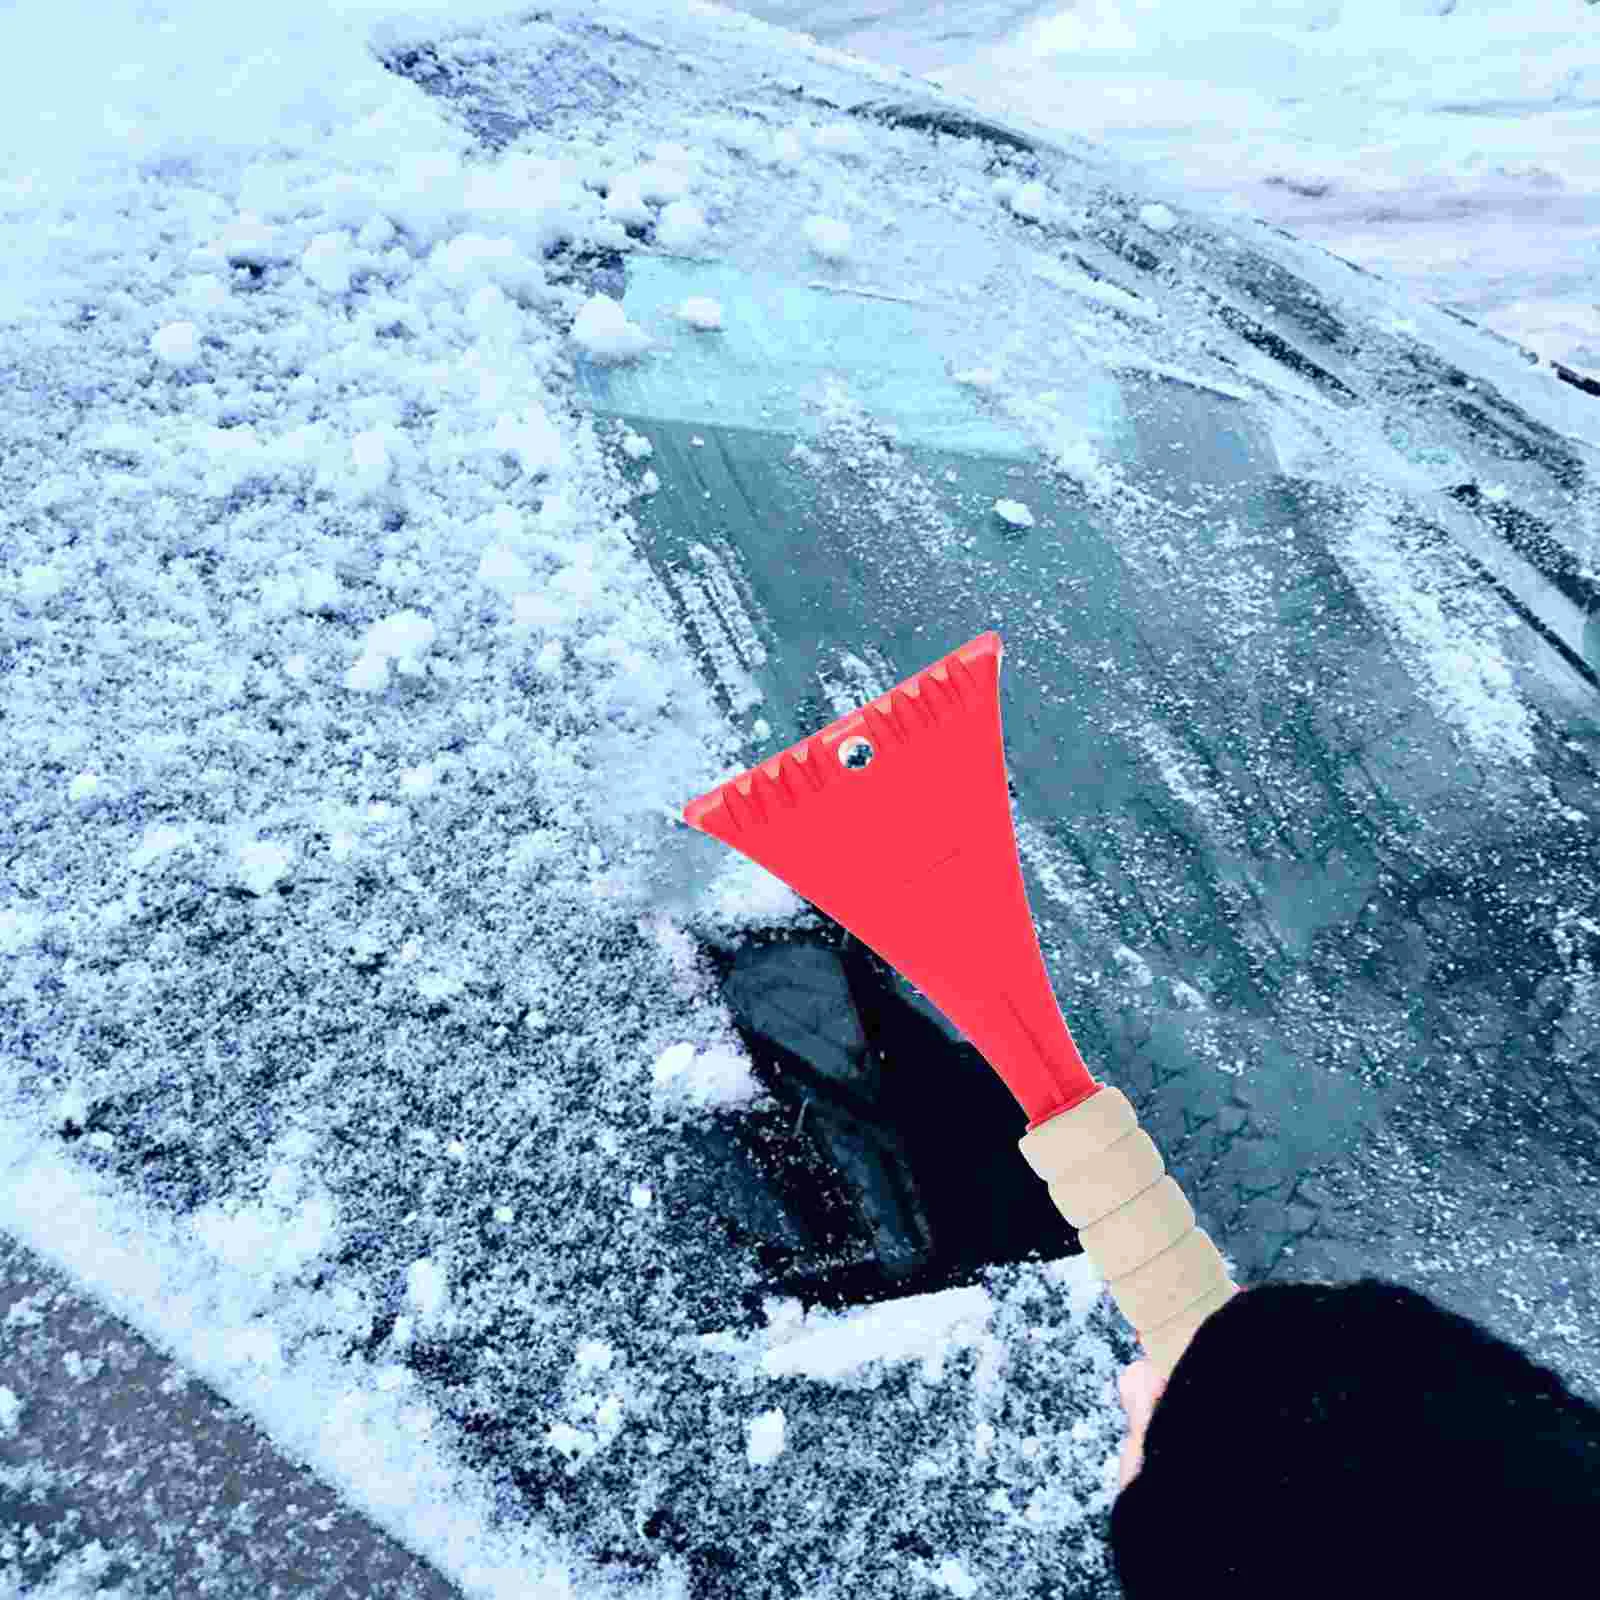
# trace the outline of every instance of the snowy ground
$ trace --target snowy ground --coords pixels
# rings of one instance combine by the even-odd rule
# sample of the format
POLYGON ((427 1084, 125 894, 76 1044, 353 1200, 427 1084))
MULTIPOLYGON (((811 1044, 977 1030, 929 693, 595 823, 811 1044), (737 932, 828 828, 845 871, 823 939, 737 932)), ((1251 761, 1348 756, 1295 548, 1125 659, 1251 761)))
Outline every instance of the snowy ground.
POLYGON ((958 94, 1103 143, 1189 192, 1270 220, 1572 367, 1600 377, 1600 10, 1587 0, 1086 0, 1066 5, 983 0, 977 5, 930 5, 924 0, 750 0, 741 9, 938 81, 958 94))
MULTIPOLYGON (((642 336, 545 253, 624 244, 627 219, 647 207, 685 250, 715 227, 827 264, 886 211, 852 164, 904 153, 912 136, 819 125, 791 107, 792 131, 711 122, 685 89, 635 124, 530 140, 505 162, 468 164, 471 140, 428 95, 372 58, 429 35, 373 8, 282 4, 245 14, 174 2, 83 26, 58 6, 11 5, 5 26, 31 46, 0 119, 0 500, 7 762, 3 808, 16 837, 0 886, 5 1075, 0 1091, 0 1223, 259 1421, 271 1438, 473 1595, 697 1594, 782 1536, 816 1594, 981 1593, 1013 1569, 1041 1582, 1054 1557, 1085 1587, 1105 1577, 1094 1521, 1107 1507, 1120 1428, 1111 1381, 1129 1345, 1081 1259, 997 1271, 989 1284, 838 1317, 771 1302, 740 1327, 706 1331, 708 1282, 661 1268, 701 1247, 678 1236, 678 1128, 760 1097, 655 875, 675 809, 744 760, 619 528, 650 477, 629 446, 564 406, 575 354, 625 358, 642 336), (747 210, 732 229, 717 204, 754 168, 773 189, 816 194, 809 235, 747 210), (500 1479, 474 1465, 474 1442, 513 1434, 524 1458, 500 1479), (616 1554, 652 1524, 670 1553, 641 1575, 616 1554), (675 1531, 656 1503, 698 1492, 704 1515, 675 1531), (886 1462, 906 1485, 894 1528, 879 1514, 886 1462), (982 1513, 928 1524, 925 1509, 959 1503, 982 1513)), ((733 864, 713 883, 701 855, 670 888, 707 923, 776 922, 803 909, 733 864)), ((180 1592, 159 1550, 124 1594, 180 1592)), ((0 1434, 25 1430, 39 1395, 4 1392, 0 1434)), ((786 43, 752 32, 749 51, 780 59, 786 43)), ((718 320, 703 303, 680 319, 698 333, 718 320)))

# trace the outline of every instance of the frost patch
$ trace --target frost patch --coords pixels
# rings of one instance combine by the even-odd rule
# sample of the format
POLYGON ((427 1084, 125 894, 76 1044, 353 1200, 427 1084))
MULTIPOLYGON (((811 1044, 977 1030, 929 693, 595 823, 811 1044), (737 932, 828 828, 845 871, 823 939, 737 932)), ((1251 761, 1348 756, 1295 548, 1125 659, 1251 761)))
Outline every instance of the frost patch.
POLYGON ((1509 663, 1494 639, 1506 620, 1477 597, 1464 572, 1448 572, 1443 551, 1409 549, 1402 532, 1379 513, 1370 512, 1352 520, 1343 538, 1331 546, 1371 613, 1393 640, 1404 662, 1435 709, 1463 735, 1480 757, 1530 764, 1535 756, 1532 719, 1516 690, 1509 663), (1449 609, 1441 600, 1448 591, 1449 609))

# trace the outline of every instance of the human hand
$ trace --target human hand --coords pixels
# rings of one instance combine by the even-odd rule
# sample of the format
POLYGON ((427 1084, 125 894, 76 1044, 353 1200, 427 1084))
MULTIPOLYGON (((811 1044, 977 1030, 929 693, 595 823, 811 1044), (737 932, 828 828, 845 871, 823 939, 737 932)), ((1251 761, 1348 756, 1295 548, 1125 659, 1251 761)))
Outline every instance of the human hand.
MULTIPOLYGON (((1119 1469, 1119 1493, 1142 1467, 1144 1436, 1154 1407, 1166 1387, 1166 1377, 1161 1375, 1147 1356, 1132 1363, 1119 1374, 1118 1387, 1128 1426, 1119 1469)), ((1234 1285, 1233 1294, 1245 1292, 1244 1286, 1234 1285)))
POLYGON ((1119 1374, 1118 1387, 1128 1426, 1120 1463, 1118 1489, 1125 1488, 1142 1466, 1144 1435, 1155 1404, 1164 1390, 1166 1381, 1147 1357, 1132 1363, 1119 1374))

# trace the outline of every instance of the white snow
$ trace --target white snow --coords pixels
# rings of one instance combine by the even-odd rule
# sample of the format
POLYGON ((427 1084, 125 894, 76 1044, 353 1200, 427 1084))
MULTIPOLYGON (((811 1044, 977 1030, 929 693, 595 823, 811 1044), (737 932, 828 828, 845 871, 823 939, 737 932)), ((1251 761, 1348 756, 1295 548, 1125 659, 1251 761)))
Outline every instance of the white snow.
POLYGON ((685 299, 678 308, 678 316, 693 327, 705 331, 717 330, 723 328, 723 308, 719 301, 710 297, 696 296, 685 299))
POLYGON ((429 1258, 422 1258, 412 1263, 407 1273, 406 1288, 407 1300, 416 1311, 419 1325, 430 1328, 445 1315, 449 1304, 448 1283, 444 1272, 437 1262, 429 1258))
POLYGON ((174 367, 188 366, 197 359, 199 351, 199 330, 194 322, 183 320, 165 324, 150 337, 150 348, 160 361, 174 367))
POLYGON ((416 677, 425 672, 427 656, 437 636, 437 629, 432 620, 410 608, 382 618, 369 627, 360 643, 358 659, 345 675, 346 686, 360 691, 375 692, 388 686, 390 665, 402 676, 416 677))
POLYGON ((620 362, 636 358, 652 347, 652 341, 644 331, 629 320, 621 305, 606 294, 596 293, 581 309, 573 325, 572 338, 581 349, 599 361, 620 362))
POLYGON ((755 1077, 748 1057, 726 1046, 699 1048, 691 1042, 679 1042, 665 1049, 651 1067, 651 1081, 660 1103, 668 1106, 735 1109, 749 1105, 763 1093, 762 1087, 755 1077))
POLYGON ((752 1419, 748 1426, 747 1458, 752 1466, 769 1466, 784 1451, 786 1443, 786 1418, 782 1408, 773 1408, 752 1419))
POLYGON ((1051 210, 1051 199, 1047 188, 1042 182, 1032 181, 1009 189, 1006 198, 1011 210, 1018 216, 1031 220, 1043 220, 1051 210))
POLYGON ((13 1389, 0 1384, 0 1440, 14 1437, 17 1433, 23 1409, 23 1402, 13 1389))
POLYGON ((656 224, 656 239, 665 250, 687 254, 696 251, 704 242, 708 229, 706 215, 699 206, 688 200, 678 200, 664 207, 656 224))
POLYGON ((245 841, 237 851, 239 881, 257 895, 267 894, 287 873, 294 860, 294 850, 281 842, 258 840, 245 841))
POLYGON ((990 1295, 980 1286, 912 1296, 839 1314, 818 1310, 808 1313, 789 1339, 766 1351, 761 1360, 761 1370, 770 1376, 802 1375, 821 1380, 837 1379, 870 1362, 920 1360, 931 1373, 954 1348, 979 1342, 984 1336, 994 1307, 990 1295))
POLYGON ((307 277, 323 291, 332 294, 340 294, 349 291, 356 264, 350 250, 350 241, 343 232, 326 232, 314 236, 308 243, 301 257, 301 267, 307 277))
POLYGON ((804 222, 804 235, 812 250, 824 259, 836 262, 845 259, 851 252, 852 230, 847 222, 824 215, 813 215, 804 222))
POLYGON ((957 1557, 946 1557, 930 1575, 930 1581, 940 1588, 962 1600, 969 1600, 979 1592, 980 1584, 957 1557))

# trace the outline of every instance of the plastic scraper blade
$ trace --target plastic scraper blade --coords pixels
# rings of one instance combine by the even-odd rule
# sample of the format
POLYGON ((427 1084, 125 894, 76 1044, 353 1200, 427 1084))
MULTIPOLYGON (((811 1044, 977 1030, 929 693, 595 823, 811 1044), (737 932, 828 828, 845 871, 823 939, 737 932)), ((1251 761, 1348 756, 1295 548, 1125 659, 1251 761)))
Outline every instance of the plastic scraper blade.
POLYGON ((686 804, 683 820, 749 856, 879 954, 940 1010, 1000 1075, 1035 1127, 1098 1090, 1071 1037, 1048 980, 1023 880, 1012 820, 1002 739, 998 687, 1002 642, 991 630, 802 741, 686 804))

